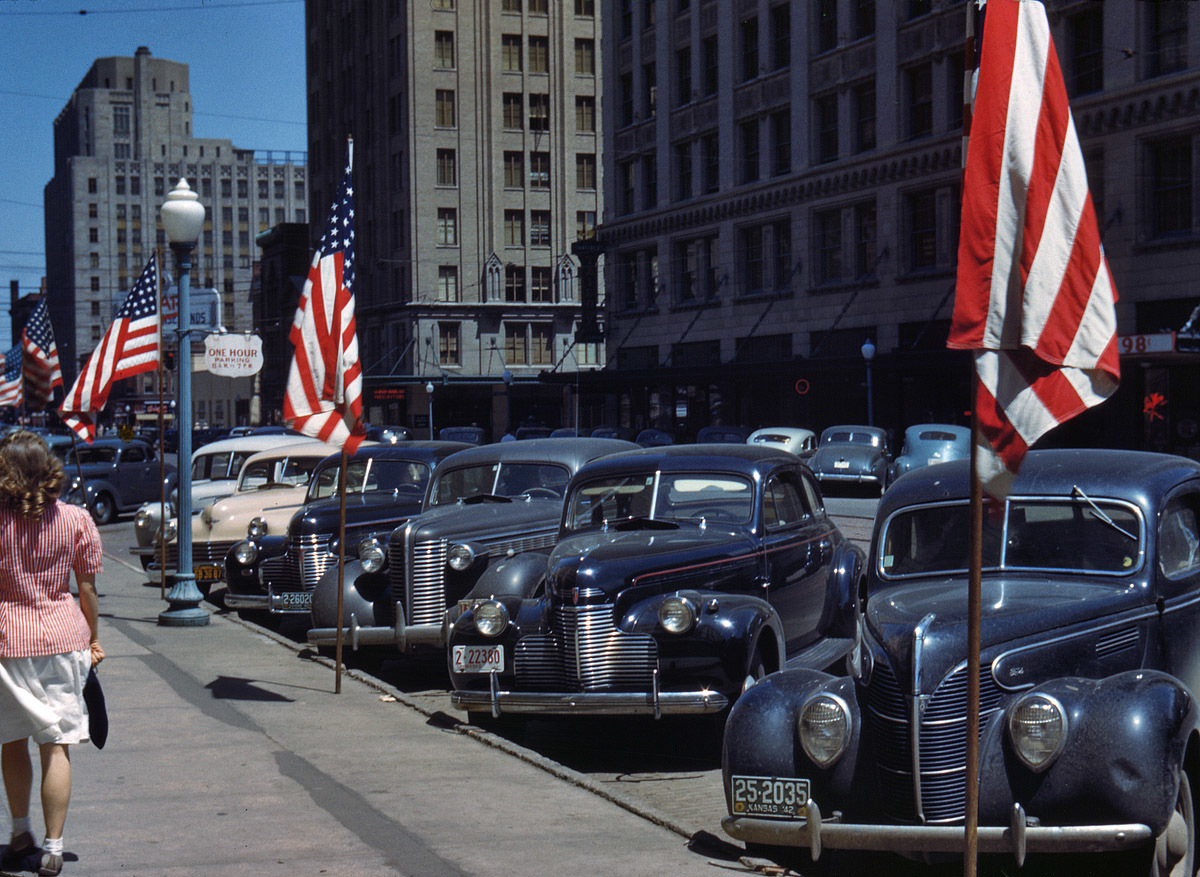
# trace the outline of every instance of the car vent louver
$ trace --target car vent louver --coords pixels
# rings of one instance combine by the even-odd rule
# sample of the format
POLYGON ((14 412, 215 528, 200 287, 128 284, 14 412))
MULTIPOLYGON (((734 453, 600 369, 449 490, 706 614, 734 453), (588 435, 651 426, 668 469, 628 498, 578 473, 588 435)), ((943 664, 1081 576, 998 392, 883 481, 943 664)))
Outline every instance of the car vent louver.
POLYGON ((1096 645, 1096 656, 1103 658, 1127 650, 1136 648, 1139 641, 1139 635, 1136 627, 1128 627, 1107 633, 1099 638, 1096 645))

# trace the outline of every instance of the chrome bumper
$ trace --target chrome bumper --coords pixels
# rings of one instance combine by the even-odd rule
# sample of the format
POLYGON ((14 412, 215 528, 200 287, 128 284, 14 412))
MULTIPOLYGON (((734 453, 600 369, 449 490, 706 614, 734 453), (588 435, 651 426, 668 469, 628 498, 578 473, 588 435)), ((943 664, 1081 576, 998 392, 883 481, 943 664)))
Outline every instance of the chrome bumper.
MULTIPOLYGON (((349 643, 352 649, 356 650, 361 646, 395 645, 400 651, 406 651, 412 645, 443 646, 448 638, 449 629, 445 615, 439 624, 427 624, 408 625, 403 622, 403 613, 397 605, 398 621, 393 627, 374 626, 366 627, 360 626, 354 613, 350 617, 350 625, 341 629, 344 643, 349 643)), ((308 643, 315 646, 334 646, 337 640, 338 628, 311 628, 307 634, 308 643)))
MULTIPOLYGON (((740 841, 777 846, 809 847, 814 861, 818 859, 823 848, 865 851, 889 851, 899 853, 953 853, 966 851, 966 832, 963 826, 860 824, 841 823, 836 812, 832 818, 823 818, 817 804, 810 800, 806 806, 806 820, 787 820, 729 815, 721 821, 726 833, 740 841)), ((1138 823, 1076 826, 1047 826, 1030 824, 1020 804, 1014 804, 1009 826, 978 826, 976 847, 980 853, 1011 853, 1022 866, 1027 853, 1084 853, 1114 851, 1135 848, 1154 841, 1150 826, 1138 823)))
POLYGON ((270 606, 270 598, 266 595, 233 594, 227 591, 223 600, 225 607, 233 609, 251 609, 268 610, 270 606))
POLYGON ((451 702, 456 708, 466 711, 490 711, 495 718, 503 714, 648 715, 658 718, 664 715, 700 715, 720 712, 728 706, 729 700, 725 695, 709 690, 678 692, 662 692, 657 689, 657 674, 652 692, 516 692, 499 690, 497 674, 491 673, 489 692, 457 690, 451 693, 451 702))

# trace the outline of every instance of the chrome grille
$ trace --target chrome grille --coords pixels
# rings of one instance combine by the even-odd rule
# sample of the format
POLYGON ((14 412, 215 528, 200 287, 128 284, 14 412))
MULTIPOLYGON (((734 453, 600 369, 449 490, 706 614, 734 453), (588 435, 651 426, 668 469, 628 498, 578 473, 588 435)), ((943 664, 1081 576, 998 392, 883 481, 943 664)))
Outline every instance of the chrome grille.
MULTIPOLYGON (((966 668, 964 664, 955 668, 937 687, 926 703, 919 730, 920 783, 923 814, 927 823, 950 823, 963 821, 965 811, 965 765, 967 690, 966 668)), ((902 694, 892 669, 883 661, 877 661, 864 697, 867 716, 876 744, 876 756, 884 811, 894 818, 906 822, 919 822, 913 778, 911 698, 902 694)), ((988 666, 982 666, 980 678, 980 734, 988 721, 1000 708, 1001 692, 988 666)))
MULTIPOLYGON (((232 541, 203 541, 201 542, 194 542, 192 547, 193 563, 210 563, 224 565, 226 556, 236 543, 232 541)), ((167 545, 166 556, 166 561, 168 568, 176 568, 178 561, 178 542, 173 542, 167 545)), ((159 558, 159 554, 156 550, 155 559, 159 558)))
POLYGON ((578 606, 560 605, 551 609, 551 630, 549 634, 525 637, 518 642, 515 654, 515 670, 518 688, 533 690, 541 688, 589 691, 612 687, 651 690, 657 662, 657 648, 652 636, 644 634, 631 634, 619 630, 614 623, 614 606, 609 604, 578 606))
POLYGON ((260 567, 263 588, 269 587, 276 592, 299 591, 313 591, 324 572, 331 566, 337 563, 337 557, 329 551, 333 536, 326 534, 311 534, 297 538, 292 536, 288 537, 285 555, 264 559, 260 567))
MULTIPOLYGON (((391 571, 391 585, 393 596, 401 599, 406 609, 406 623, 411 624, 428 624, 440 622, 446 610, 445 575, 448 541, 443 539, 416 541, 412 552, 411 567, 411 585, 406 596, 404 586, 405 566, 402 559, 400 564, 395 563, 397 552, 393 552, 391 571)), ((407 537, 403 544, 409 543, 407 537)))

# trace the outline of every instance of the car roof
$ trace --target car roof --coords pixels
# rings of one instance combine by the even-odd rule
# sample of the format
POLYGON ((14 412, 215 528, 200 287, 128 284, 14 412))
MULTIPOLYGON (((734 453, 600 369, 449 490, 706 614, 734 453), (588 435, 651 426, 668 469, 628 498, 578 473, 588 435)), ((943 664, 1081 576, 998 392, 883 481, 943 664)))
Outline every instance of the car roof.
MULTIPOLYGON (((362 445, 348 459, 353 460, 376 459, 391 459, 404 461, 428 463, 434 465, 454 453, 474 447, 468 443, 444 441, 408 441, 396 444, 362 445)), ((322 462, 322 467, 331 462, 340 461, 340 451, 327 457, 322 462)))
POLYGON ((468 448, 452 455, 442 462, 443 467, 453 467, 501 461, 516 462, 560 463, 574 469, 595 458, 635 448, 636 444, 616 439, 590 438, 546 438, 535 441, 495 443, 468 448))
POLYGON ((202 454, 224 453, 230 451, 257 451, 266 450, 280 446, 280 435, 252 434, 222 439, 204 444, 193 452, 193 459, 202 454))
POLYGON ((727 443, 700 443, 643 448, 613 455, 588 464, 588 472, 593 475, 607 471, 620 472, 636 469, 642 471, 683 471, 697 469, 713 469, 739 472, 748 475, 768 469, 780 464, 799 465, 799 459, 794 455, 776 446, 727 443))
POLYGON ((314 439, 306 439, 282 444, 278 443, 278 436, 276 436, 276 442, 273 448, 256 453, 247 459, 244 465, 266 459, 273 459, 296 454, 308 455, 317 454, 324 456, 334 453, 340 453, 340 448, 333 444, 314 439))
POLYGON ((910 426, 905 429, 905 437, 916 440, 922 432, 931 431, 938 431, 953 434, 955 440, 969 439, 970 433, 970 427, 938 423, 924 423, 910 426))
POLYGON ((748 443, 754 441, 757 437, 767 435, 781 435, 790 438, 802 438, 811 436, 815 438, 815 432, 809 429, 793 427, 765 427, 756 430, 749 435, 747 439, 748 443))

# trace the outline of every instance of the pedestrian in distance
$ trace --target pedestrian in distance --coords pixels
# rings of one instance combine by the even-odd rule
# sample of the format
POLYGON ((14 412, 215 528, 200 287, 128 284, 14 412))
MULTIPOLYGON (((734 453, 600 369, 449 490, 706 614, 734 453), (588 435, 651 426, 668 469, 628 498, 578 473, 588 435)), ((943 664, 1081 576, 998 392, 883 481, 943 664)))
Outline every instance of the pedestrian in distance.
POLYGON ((71 790, 70 745, 89 741, 88 715, 82 691, 90 669, 105 657, 98 638, 98 610, 95 577, 101 570, 102 544, 95 524, 86 509, 59 501, 64 479, 63 466, 37 434, 19 429, 0 440, 0 751, 0 763, 12 825, 11 841, 0 858, 0 869, 31 869, 42 875, 59 875, 63 865, 63 833, 71 790), (28 744, 29 737, 38 745, 42 775, 40 791, 46 838, 40 848, 34 844, 29 815, 33 773, 28 744), (69 581, 72 571, 78 584, 79 602, 70 594, 69 581))

